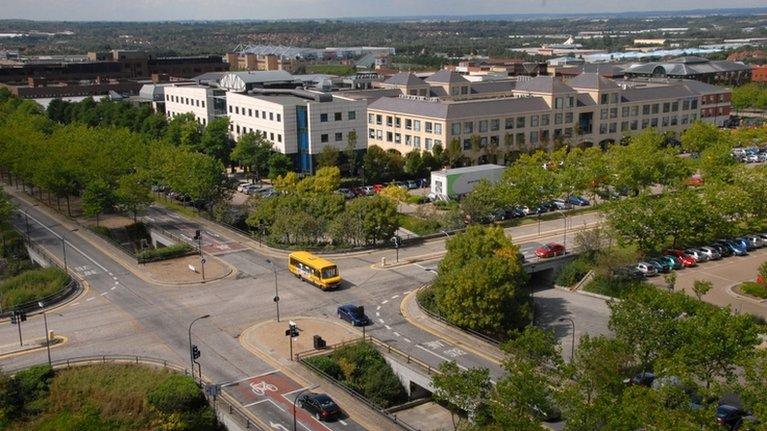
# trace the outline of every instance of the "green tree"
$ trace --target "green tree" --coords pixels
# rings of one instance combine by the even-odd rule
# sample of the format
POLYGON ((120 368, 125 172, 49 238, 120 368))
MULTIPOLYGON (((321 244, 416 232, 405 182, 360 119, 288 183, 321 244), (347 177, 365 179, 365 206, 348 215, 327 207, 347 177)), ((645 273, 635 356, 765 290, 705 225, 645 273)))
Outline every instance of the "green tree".
POLYGON ((498 192, 498 188, 483 178, 475 187, 474 190, 464 197, 460 202, 461 210, 463 211, 470 223, 481 223, 487 220, 488 216, 494 213, 503 207, 503 203, 498 192))
POLYGON ((278 177, 283 176, 287 174, 292 165, 290 158, 284 154, 276 152, 273 152, 269 157, 268 162, 269 178, 273 180, 278 177))
POLYGON ((269 168, 269 162, 271 157, 274 153, 271 142, 267 141, 262 134, 246 133, 239 137, 231 153, 231 159, 246 168, 249 173, 256 179, 260 180, 262 173, 266 172, 269 168))
POLYGON ((694 280, 692 288, 694 293, 698 300, 702 300, 702 297, 706 295, 713 287, 713 283, 707 280, 694 280))
POLYGON ((362 230, 364 235, 364 241, 368 244, 374 244, 389 240, 395 233, 399 226, 396 207, 387 199, 378 195, 374 196, 358 198, 351 201, 347 206, 346 211, 350 213, 352 217, 361 221, 362 230))
POLYGON ((339 162, 340 152, 336 147, 331 145, 326 145, 317 156, 317 168, 332 167, 339 167, 339 162))
POLYGON ((434 387, 433 398, 437 401, 448 405, 450 411, 454 430, 457 430, 460 423, 460 418, 456 421, 456 413, 467 415, 470 419, 474 418, 478 410, 487 399, 492 389, 492 385, 490 381, 489 370, 485 368, 475 368, 464 370, 460 369, 454 361, 446 361, 439 366, 439 373, 435 373, 432 377, 432 382, 434 387))
POLYGON ((442 316, 456 325, 470 329, 504 335, 506 331, 529 324, 530 308, 524 287, 526 282, 526 275, 517 257, 518 249, 504 234, 502 228, 492 227, 471 226, 464 232, 453 236, 447 243, 447 254, 440 264, 438 274, 433 285, 437 307, 442 316))
POLYGON ((150 187, 146 184, 146 180, 139 174, 131 174, 121 177, 115 195, 115 199, 117 206, 123 210, 131 213, 135 223, 138 213, 147 207, 152 201, 150 193, 150 187))
POLYGON ((722 131, 714 124, 697 121, 692 124, 689 128, 682 133, 681 140, 682 149, 687 152, 701 153, 710 146, 716 145, 727 140, 729 136, 729 132, 722 131))
POLYGON ((220 117, 210 121, 202 133, 197 150, 219 160, 225 165, 229 163, 232 144, 229 132, 229 121, 228 117, 220 117))
POLYGON ((115 202, 116 198, 112 188, 104 181, 100 179, 96 179, 86 185, 82 197, 82 205, 85 216, 96 216, 96 226, 99 226, 99 217, 102 213, 111 209, 115 202))
POLYGON ((347 144, 345 150, 345 155, 347 163, 348 172, 350 176, 354 176, 356 172, 358 163, 357 158, 357 134, 356 130, 351 130, 347 135, 347 144))

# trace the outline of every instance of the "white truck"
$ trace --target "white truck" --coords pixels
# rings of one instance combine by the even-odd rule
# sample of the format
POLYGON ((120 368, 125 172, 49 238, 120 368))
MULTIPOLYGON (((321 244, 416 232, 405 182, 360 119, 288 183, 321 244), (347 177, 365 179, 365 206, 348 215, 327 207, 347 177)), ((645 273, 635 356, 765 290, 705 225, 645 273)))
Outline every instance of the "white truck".
POLYGON ((433 200, 445 200, 461 196, 472 191, 477 184, 483 179, 493 183, 499 181, 506 167, 493 164, 482 165, 450 169, 445 169, 431 172, 431 183, 430 198, 433 200))

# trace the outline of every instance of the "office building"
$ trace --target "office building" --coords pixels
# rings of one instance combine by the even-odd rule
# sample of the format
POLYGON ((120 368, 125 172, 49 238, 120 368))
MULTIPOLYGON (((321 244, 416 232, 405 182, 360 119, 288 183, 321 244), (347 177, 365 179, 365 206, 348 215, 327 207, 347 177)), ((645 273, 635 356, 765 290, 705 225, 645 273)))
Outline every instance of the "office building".
POLYGON ((630 78, 657 78, 690 79, 716 85, 739 85, 749 81, 751 73, 749 66, 744 63, 726 60, 716 61, 694 56, 686 56, 663 62, 652 62, 631 65, 625 68, 625 75, 630 78))
POLYGON ((695 81, 686 80, 672 81, 668 80, 614 81, 595 73, 584 73, 566 81, 550 76, 520 77, 512 91, 513 97, 455 100, 409 95, 394 97, 380 97, 368 104, 367 127, 368 144, 405 153, 414 150, 430 150, 439 143, 444 149, 449 142, 457 140, 467 156, 486 161, 486 150, 474 155, 473 139, 479 140, 480 148, 498 149, 502 147, 520 151, 551 148, 556 145, 603 146, 620 141, 623 137, 651 127, 678 136, 693 122, 702 120, 721 125, 730 113, 730 90, 695 81))

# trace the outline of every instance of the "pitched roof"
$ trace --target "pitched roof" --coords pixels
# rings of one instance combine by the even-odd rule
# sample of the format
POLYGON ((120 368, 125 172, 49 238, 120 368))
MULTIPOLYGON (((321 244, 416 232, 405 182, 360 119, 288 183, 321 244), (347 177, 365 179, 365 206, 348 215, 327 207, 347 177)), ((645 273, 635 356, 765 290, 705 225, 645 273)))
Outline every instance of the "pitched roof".
POLYGON ((425 79, 426 82, 439 83, 468 83, 469 81, 457 72, 446 70, 443 69, 433 74, 425 79))
POLYGON ((568 85, 573 88, 580 89, 601 90, 614 90, 620 87, 613 81, 603 77, 597 73, 581 73, 568 81, 568 85))
POLYGON ((537 93, 547 93, 551 94, 556 93, 567 93, 576 92, 573 88, 563 83, 560 79, 550 76, 539 76, 528 79, 518 79, 515 90, 532 92, 537 93))
POLYGON ((425 85, 424 81, 411 72, 401 72, 394 75, 385 81, 384 80, 384 84, 396 85, 409 86, 414 86, 425 85))
POLYGON ((654 86, 630 88, 622 92, 622 100, 626 102, 652 101, 656 101, 659 99, 666 99, 676 97, 689 97, 697 95, 697 94, 685 86, 678 84, 672 85, 654 86))

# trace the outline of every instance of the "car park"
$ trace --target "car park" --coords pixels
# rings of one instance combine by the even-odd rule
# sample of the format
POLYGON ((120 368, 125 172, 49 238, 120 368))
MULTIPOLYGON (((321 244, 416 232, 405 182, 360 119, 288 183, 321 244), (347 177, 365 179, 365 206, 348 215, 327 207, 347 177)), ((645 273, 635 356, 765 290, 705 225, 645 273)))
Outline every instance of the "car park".
POLYGON ((716 242, 721 244, 725 247, 729 248, 732 254, 736 256, 744 256, 748 254, 747 245, 746 247, 744 243, 730 239, 726 240, 720 240, 716 242))
POLYGON ((299 407, 310 413, 319 421, 328 421, 338 418, 341 414, 341 409, 327 394, 307 392, 303 394, 296 400, 299 407))
POLYGON ((535 254, 540 258, 549 258, 564 255, 566 252, 564 246, 560 244, 551 242, 543 245, 535 250, 535 254))
POLYGON ((590 201, 584 197, 575 195, 572 195, 567 198, 567 203, 568 201, 571 205, 580 206, 586 206, 590 205, 590 201))
POLYGON ((694 257, 687 255, 683 250, 675 249, 669 249, 664 252, 665 255, 669 255, 675 257, 681 261, 684 267, 693 267, 697 265, 697 262, 694 257))
POLYGON ((743 238, 755 249, 764 247, 765 243, 765 242, 760 236, 756 235, 749 235, 743 238))
POLYGON ((339 319, 344 320, 350 323, 354 326, 365 326, 370 323, 370 319, 365 315, 364 311, 364 307, 351 304, 347 304, 337 307, 337 314, 339 319))
POLYGON ((659 256, 658 259, 662 259, 669 263, 671 265, 672 269, 677 270, 684 268, 684 265, 682 261, 678 258, 674 256, 668 255, 662 255, 664 256, 659 256))
POLYGON ((708 255, 707 255, 700 250, 696 248, 689 248, 684 250, 685 254, 692 257, 699 263, 708 261, 709 259, 708 255))
POLYGON ((710 261, 722 259, 722 256, 718 249, 715 248, 710 246, 704 246, 697 249, 698 250, 703 254, 707 256, 710 261))
POLYGON ((636 266, 637 270, 641 272, 645 277, 650 277, 658 275, 658 271, 654 265, 650 263, 646 262, 639 262, 636 266))
POLYGON ((733 252, 732 248, 721 242, 714 242, 710 244, 707 246, 714 249, 723 257, 728 257, 733 256, 733 252))
POLYGON ((572 204, 564 200, 560 199, 556 199, 551 201, 550 205, 554 207, 554 209, 559 210, 567 210, 572 209, 572 204))
POLYGON ((670 272, 673 268, 673 266, 668 260, 656 258, 648 259, 647 262, 653 265, 659 273, 666 273, 670 272))
POLYGON ((613 268, 611 272, 612 278, 619 281, 624 281, 641 280, 645 278, 643 274, 634 266, 620 266, 622 267, 613 268))

